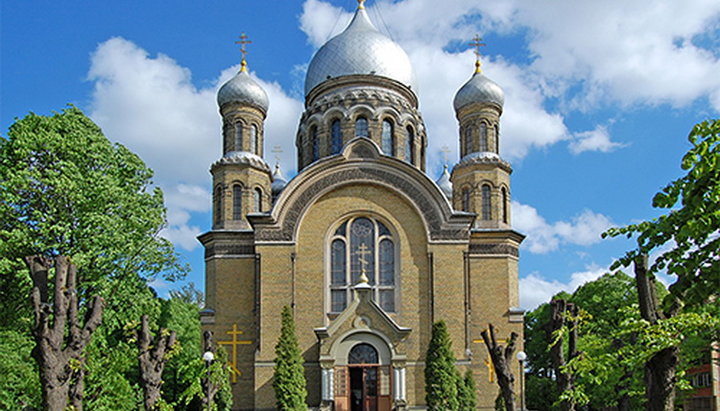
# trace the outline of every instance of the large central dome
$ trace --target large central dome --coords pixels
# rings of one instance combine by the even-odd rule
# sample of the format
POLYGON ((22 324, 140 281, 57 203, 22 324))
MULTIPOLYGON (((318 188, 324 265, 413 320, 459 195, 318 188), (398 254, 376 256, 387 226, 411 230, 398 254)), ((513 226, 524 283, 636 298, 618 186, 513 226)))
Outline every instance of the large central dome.
POLYGON ((414 76, 409 58, 405 52, 398 44, 379 32, 370 21, 364 8, 360 7, 346 30, 330 40, 318 50, 310 63, 306 77, 305 86, 305 95, 309 94, 311 90, 326 80, 332 78, 353 75, 373 75, 387 77, 414 89, 414 76))

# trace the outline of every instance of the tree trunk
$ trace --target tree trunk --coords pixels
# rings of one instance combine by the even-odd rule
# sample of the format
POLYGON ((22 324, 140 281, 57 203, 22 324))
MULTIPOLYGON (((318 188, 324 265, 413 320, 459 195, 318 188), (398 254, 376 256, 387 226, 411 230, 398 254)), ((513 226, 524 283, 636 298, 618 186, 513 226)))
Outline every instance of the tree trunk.
MULTIPOLYGON (((646 406, 646 411, 673 411, 674 407, 676 379, 676 369, 679 358, 679 347, 669 347, 654 354, 645 364, 646 406)), ((640 255, 635 261, 635 271, 641 317, 651 324, 657 324, 658 320, 670 318, 677 314, 679 305, 674 303, 667 311, 660 310, 658 300, 655 293, 656 287, 656 281, 654 276, 648 275, 648 260, 647 255, 640 255)))
MULTIPOLYGON (((210 364, 206 364, 206 371, 205 376, 202 381, 203 390, 205 390, 205 394, 203 397, 203 404, 204 408, 208 408, 209 404, 212 404, 215 396, 219 388, 217 384, 214 384, 210 376, 210 369, 209 371, 210 364)), ((203 354, 206 352, 212 352, 215 357, 216 351, 212 339, 213 335, 211 331, 205 331, 203 334, 204 339, 204 343, 203 345, 204 349, 203 354)))
POLYGON ((84 371, 83 350, 90 341, 92 334, 100 324, 104 301, 96 295, 86 312, 85 325, 81 328, 78 318, 78 302, 76 286, 76 267, 64 256, 59 256, 53 259, 40 256, 30 256, 24 258, 33 282, 32 302, 34 313, 33 335, 36 343, 32 354, 38 364, 43 394, 43 408, 50 411, 62 411, 67 407, 69 399, 78 410, 82 410, 84 380, 84 371), (50 291, 48 281, 48 274, 53 265, 55 269, 55 279, 52 302, 50 300, 50 291))
POLYGON ((175 342, 176 336, 174 330, 164 337, 164 330, 161 329, 153 339, 149 328, 148 315, 143 315, 137 340, 140 353, 138 357, 140 366, 141 382, 143 389, 145 410, 149 411, 154 409, 158 401, 161 397, 162 373, 167 360, 165 356, 166 352, 171 349, 175 342))
POLYGON ((488 330, 482 331, 481 335, 489 352, 494 367, 501 393, 505 403, 506 410, 511 411, 516 410, 514 388, 514 378, 511 368, 515 346, 518 335, 512 331, 509 341, 506 346, 498 345, 495 336, 495 330, 493 324, 488 324, 488 330))
MULTIPOLYGON (((572 390, 574 381, 572 375, 562 370, 569 360, 570 360, 578 355, 576 347, 577 337, 577 307, 573 304, 561 299, 551 300, 551 307, 552 311, 550 321, 545 327, 547 339, 550 345, 550 355, 553 367, 556 377, 556 383, 560 393, 572 390), (566 362, 564 354, 563 345, 564 339, 562 334, 558 335, 555 333, 562 333, 563 328, 566 323, 568 314, 571 316, 569 328, 568 347, 568 358, 566 362)), ((575 411, 575 406, 571 401, 565 400, 560 403, 560 411, 575 411)))

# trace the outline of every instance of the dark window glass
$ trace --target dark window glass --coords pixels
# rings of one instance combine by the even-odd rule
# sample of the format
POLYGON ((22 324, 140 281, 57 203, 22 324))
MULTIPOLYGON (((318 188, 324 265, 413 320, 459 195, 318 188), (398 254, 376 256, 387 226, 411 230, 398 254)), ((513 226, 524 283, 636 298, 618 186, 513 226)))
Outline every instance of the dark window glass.
POLYGON ((331 154, 337 154, 341 151, 342 147, 342 138, 340 120, 334 120, 331 125, 331 154))
POLYGON ((349 354, 348 361, 349 364, 378 364, 378 354, 376 349, 372 345, 365 343, 361 343, 354 346, 351 350, 349 354))

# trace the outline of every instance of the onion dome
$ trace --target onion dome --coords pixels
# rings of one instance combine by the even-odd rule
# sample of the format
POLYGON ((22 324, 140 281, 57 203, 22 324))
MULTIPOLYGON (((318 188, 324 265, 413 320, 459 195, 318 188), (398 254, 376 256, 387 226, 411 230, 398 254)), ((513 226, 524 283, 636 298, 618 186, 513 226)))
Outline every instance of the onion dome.
POLYGON ((454 107, 457 112, 463 107, 473 103, 489 103, 497 105, 502 109, 504 102, 504 93, 501 87, 480 72, 479 61, 476 65, 476 70, 470 80, 464 84, 456 94, 454 100, 454 107))
POLYGON ((439 187, 447 199, 451 200, 453 193, 453 188, 447 164, 445 164, 443 172, 439 179, 435 182, 439 187))
POLYGON ((374 75, 392 79, 414 89, 414 75, 409 57, 399 45, 386 36, 380 33, 371 22, 361 2, 351 22, 344 32, 332 38, 319 49, 309 64, 305 82, 305 95, 309 94, 311 90, 326 80, 337 77, 355 75, 374 75))
POLYGON ((273 198, 277 197, 287 184, 287 182, 281 171, 279 164, 276 164, 275 169, 272 176, 272 182, 271 186, 272 194, 273 198))
POLYGON ((241 70, 232 78, 223 85, 219 90, 217 96, 217 102, 220 107, 228 103, 237 103, 257 106, 264 111, 267 112, 269 105, 269 99, 264 89, 254 80, 250 76, 247 70, 247 64, 243 58, 241 70))

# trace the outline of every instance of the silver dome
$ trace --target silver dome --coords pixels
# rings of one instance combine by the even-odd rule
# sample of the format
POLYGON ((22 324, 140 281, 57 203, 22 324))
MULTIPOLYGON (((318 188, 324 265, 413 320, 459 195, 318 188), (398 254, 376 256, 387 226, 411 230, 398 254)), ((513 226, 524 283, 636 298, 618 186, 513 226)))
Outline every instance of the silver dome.
POLYGON ((501 87, 481 73, 477 71, 468 82, 464 84, 456 94, 454 100, 454 107, 456 111, 469 104, 482 102, 487 103, 492 103, 496 104, 502 108, 504 101, 504 93, 501 87))
POLYGON ((359 8, 350 24, 342 33, 331 39, 319 49, 309 64, 305 82, 305 94, 308 95, 311 90, 321 83, 330 78, 358 74, 383 76, 397 81, 414 89, 414 75, 409 58, 403 49, 396 43, 378 31, 371 22, 364 8, 359 8))
POLYGON ((439 187, 445 196, 448 200, 452 200, 453 191, 453 187, 448 170, 448 166, 444 164, 444 169, 442 174, 436 183, 439 187))
POLYGON ((280 168, 279 164, 276 164, 275 169, 273 173, 272 178, 271 188, 273 196, 277 196, 285 187, 287 185, 287 181, 283 175, 280 168))
POLYGON ((269 100, 267 94, 259 84, 251 78, 247 71, 244 68, 221 87, 218 92, 217 97, 218 104, 221 108, 224 104, 232 102, 248 104, 257 106, 267 112, 269 105, 269 100))

